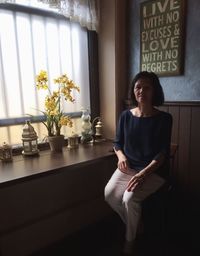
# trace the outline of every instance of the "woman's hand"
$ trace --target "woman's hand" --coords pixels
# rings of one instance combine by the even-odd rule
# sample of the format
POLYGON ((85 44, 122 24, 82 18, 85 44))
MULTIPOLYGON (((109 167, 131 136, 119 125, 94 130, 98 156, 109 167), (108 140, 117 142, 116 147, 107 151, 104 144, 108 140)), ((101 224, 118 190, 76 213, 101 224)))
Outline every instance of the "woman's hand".
POLYGON ((127 191, 134 191, 138 185, 142 184, 142 183, 144 180, 144 174, 142 173, 138 173, 134 175, 128 183, 127 187, 127 191))
POLYGON ((122 155, 118 157, 118 169, 122 171, 124 171, 128 170, 128 162, 125 156, 123 155, 122 155))
POLYGON ((115 149, 114 147, 114 152, 115 152, 118 158, 118 169, 125 172, 126 171, 128 170, 128 162, 126 157, 122 151, 120 150, 115 150, 115 149))

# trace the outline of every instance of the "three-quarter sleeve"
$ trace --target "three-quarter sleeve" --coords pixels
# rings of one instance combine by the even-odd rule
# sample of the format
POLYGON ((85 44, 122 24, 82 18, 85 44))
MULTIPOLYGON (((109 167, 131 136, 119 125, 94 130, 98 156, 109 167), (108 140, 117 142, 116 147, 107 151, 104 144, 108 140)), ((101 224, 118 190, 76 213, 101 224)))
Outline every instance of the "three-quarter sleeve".
POLYGON ((113 146, 116 151, 121 150, 123 151, 124 143, 124 117, 123 113, 122 113, 119 118, 117 127, 116 131, 116 135, 114 141, 113 146))

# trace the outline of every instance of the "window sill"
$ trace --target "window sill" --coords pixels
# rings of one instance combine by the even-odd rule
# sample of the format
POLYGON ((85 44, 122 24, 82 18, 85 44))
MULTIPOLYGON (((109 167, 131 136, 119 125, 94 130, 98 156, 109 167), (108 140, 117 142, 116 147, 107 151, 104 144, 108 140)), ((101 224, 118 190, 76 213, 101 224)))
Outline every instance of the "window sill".
POLYGON ((77 167, 83 167, 87 164, 91 164, 96 162, 101 159, 115 155, 112 149, 112 141, 106 141, 90 145, 79 145, 79 148, 75 149, 69 149, 65 146, 62 153, 53 153, 49 150, 40 151, 40 154, 37 156, 24 156, 20 155, 14 156, 12 162, 0 162, 0 187, 12 185, 17 183, 26 181, 32 179, 45 176, 59 172, 65 171, 69 169, 73 169, 77 167))
MULTIPOLYGON (((23 147, 22 144, 17 144, 13 146, 12 149, 13 156, 16 156, 21 155, 22 151, 23 151, 23 147)), ((38 149, 41 151, 48 150, 50 149, 49 144, 45 138, 45 141, 38 141, 38 149)), ((66 137, 65 140, 64 144, 65 143, 64 145, 66 146, 68 145, 68 141, 66 137)))

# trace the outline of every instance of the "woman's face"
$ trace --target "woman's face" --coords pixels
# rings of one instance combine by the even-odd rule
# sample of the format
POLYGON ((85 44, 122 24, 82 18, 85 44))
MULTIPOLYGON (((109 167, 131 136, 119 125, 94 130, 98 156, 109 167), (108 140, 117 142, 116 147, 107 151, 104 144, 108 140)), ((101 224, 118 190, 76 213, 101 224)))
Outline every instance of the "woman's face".
POLYGON ((153 93, 153 86, 151 84, 150 80, 146 78, 140 78, 142 79, 138 79, 135 84, 134 91, 135 98, 139 105, 140 104, 148 104, 152 105, 153 93))

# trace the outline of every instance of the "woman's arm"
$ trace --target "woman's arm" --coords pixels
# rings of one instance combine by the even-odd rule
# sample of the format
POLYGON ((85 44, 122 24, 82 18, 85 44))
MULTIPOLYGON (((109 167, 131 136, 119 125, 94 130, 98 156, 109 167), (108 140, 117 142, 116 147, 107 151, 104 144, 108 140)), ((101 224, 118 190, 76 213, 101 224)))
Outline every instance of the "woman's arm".
POLYGON ((114 151, 117 156, 118 160, 118 168, 122 171, 126 171, 128 168, 128 164, 127 159, 123 151, 124 145, 124 113, 126 112, 123 112, 120 116, 118 123, 116 134, 116 136, 114 142, 114 151))

